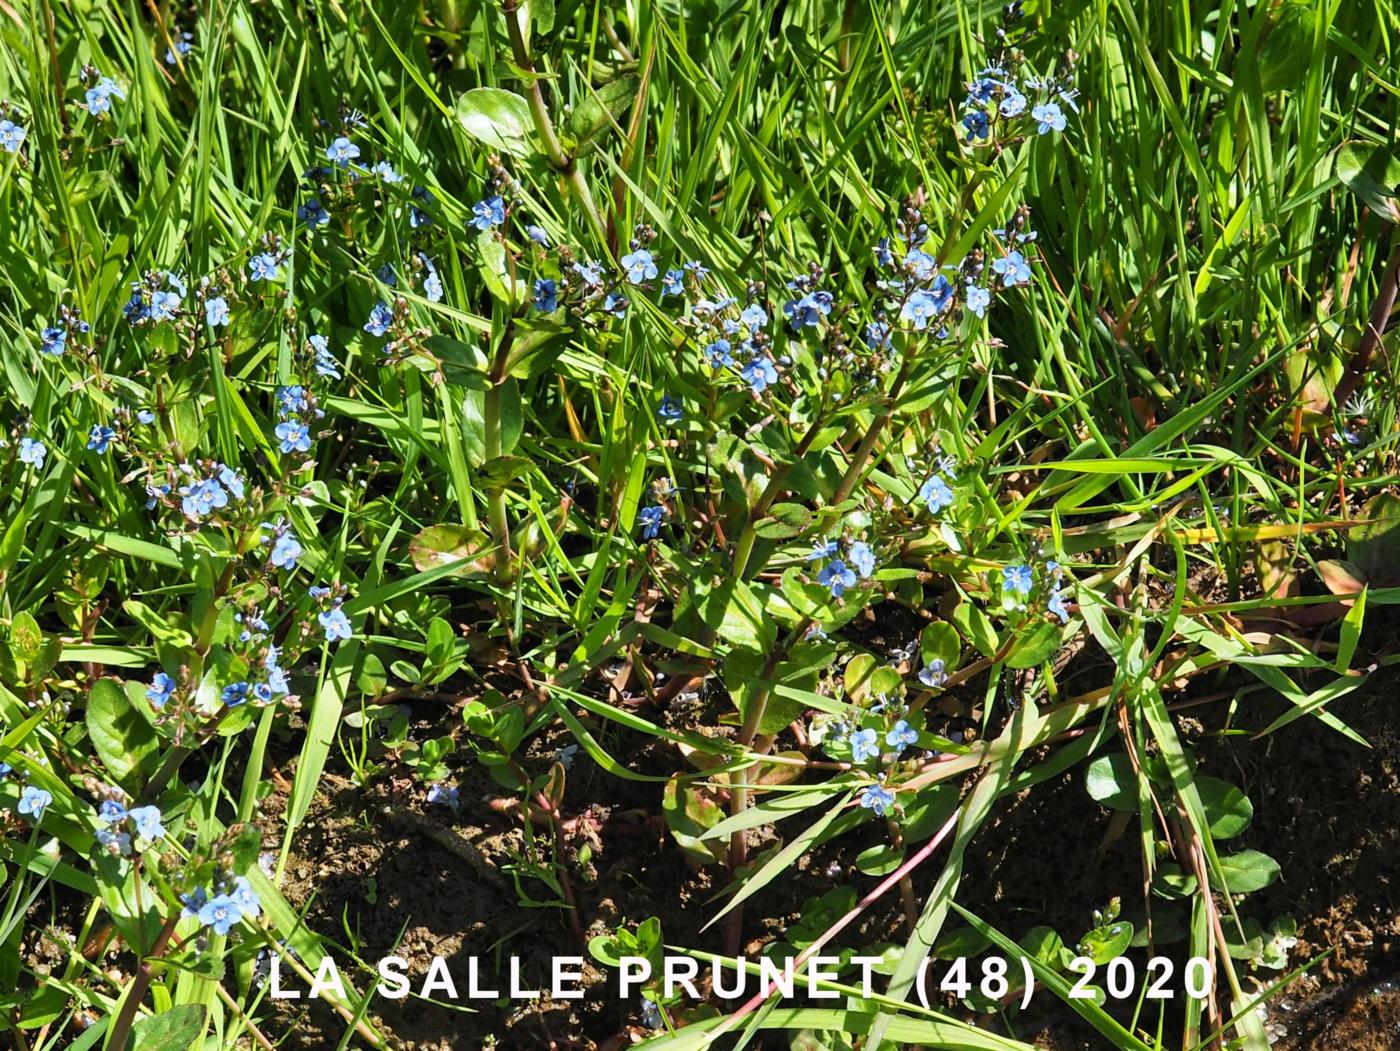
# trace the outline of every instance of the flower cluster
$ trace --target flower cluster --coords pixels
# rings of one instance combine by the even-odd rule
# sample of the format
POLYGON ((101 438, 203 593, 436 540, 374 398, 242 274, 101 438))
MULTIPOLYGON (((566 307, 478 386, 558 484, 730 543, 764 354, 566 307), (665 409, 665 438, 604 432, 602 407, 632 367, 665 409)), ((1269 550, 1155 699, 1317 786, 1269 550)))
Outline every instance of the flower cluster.
MULTIPOLYGON (((1037 575, 1030 564, 1018 563, 1003 568, 1000 582, 1003 606, 1008 609, 1026 610, 1037 587, 1037 575)), ((1054 560, 1047 560, 1041 568, 1040 590, 1045 610, 1059 618, 1062 623, 1067 623, 1070 616, 1063 589, 1064 568, 1054 560)))
POLYGON ((964 100, 961 124, 968 140, 972 143, 994 141, 1020 134, 1027 121, 1034 123, 1036 134, 1041 135, 1065 131, 1067 118, 1062 105, 1077 113, 1076 91, 1050 78, 1028 77, 1020 81, 1003 65, 992 65, 982 70, 968 86, 968 92, 964 100))
POLYGON ((110 853, 123 856, 131 855, 134 839, 137 850, 143 849, 163 838, 165 834, 160 809, 153 804, 129 809, 115 790, 99 805, 96 821, 100 827, 96 834, 96 838, 101 846, 110 853))
POLYGON ((198 922, 218 935, 227 935, 234 926, 244 919, 255 920, 261 912, 261 901, 246 877, 238 876, 220 882, 210 889, 198 885, 190 892, 180 896, 183 918, 196 918, 198 922))
POLYGON ((846 542, 830 539, 815 541, 809 557, 810 563, 820 563, 817 578, 820 585, 829 589, 833 598, 840 598, 848 588, 855 587, 859 579, 870 579, 876 567, 876 556, 867 542, 859 540, 846 542))

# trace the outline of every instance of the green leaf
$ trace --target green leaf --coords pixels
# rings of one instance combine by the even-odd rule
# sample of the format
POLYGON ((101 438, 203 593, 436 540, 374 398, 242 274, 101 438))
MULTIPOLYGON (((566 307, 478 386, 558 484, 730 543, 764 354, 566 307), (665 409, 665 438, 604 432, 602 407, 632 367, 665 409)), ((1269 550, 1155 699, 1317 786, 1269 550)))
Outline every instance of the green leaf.
POLYGON ((969 642, 986 657, 993 657, 1000 648, 997 633, 991 621, 981 609, 969 600, 965 600, 954 609, 952 617, 954 623, 969 642))
POLYGON ((772 618, 766 615, 763 605, 756 597, 748 584, 731 579, 706 592, 698 604, 703 621, 722 638, 734 645, 766 654, 776 641, 777 628, 772 618))
POLYGON ((187 1051, 199 1037, 205 1026, 206 1008, 198 1004, 181 1004, 159 1014, 141 1018, 132 1027, 133 1051, 187 1051))
POLYGON ((1400 162, 1390 145, 1374 145, 1357 142, 1348 142, 1339 149, 1335 161, 1335 173, 1339 181, 1380 217, 1393 224, 1400 224, 1400 202, 1396 199, 1400 191, 1400 162))
POLYGON ((961 653, 962 640, 954 626, 946 621, 934 621, 926 626, 921 635, 921 656, 923 665, 927 666, 936 660, 943 660, 945 672, 950 673, 958 667, 961 653))
POLYGON ((1021 669, 1035 667, 1051 657, 1058 650, 1060 643, 1060 629, 1054 622, 1043 620, 1036 620, 1016 633, 1014 642, 1005 662, 1009 668, 1021 669))
POLYGON ((489 147, 517 157, 527 157, 540 152, 528 103, 523 97, 503 89, 488 87, 479 87, 467 91, 456 102, 457 119, 467 134, 489 147))
POLYGON ((589 93, 578 105, 566 123, 566 133, 580 145, 586 144, 600 133, 616 124, 621 124, 638 91, 639 77, 633 73, 618 78, 589 93))
POLYGON ((1091 798, 1111 809, 1125 811, 1138 811, 1137 775, 1127 753, 1113 753, 1096 758, 1089 766, 1086 778, 1086 788, 1091 798))
POLYGON ((788 539, 799 535, 809 527, 813 517, 810 511, 801 505, 790 503, 780 503, 772 507, 768 516, 755 523, 755 534, 765 539, 788 539))
POLYGON ((1126 950, 1133 938, 1134 928, 1132 923, 1121 920, 1087 932, 1081 940, 1078 947, 1081 954, 1090 957, 1097 964, 1103 964, 1120 955, 1126 950))
POLYGON ((95 750, 109 772, 116 780, 125 784, 133 780, 139 772, 148 776, 154 770, 158 747, 158 739, 152 726, 131 703, 125 693, 113 680, 105 678, 96 681, 89 692, 86 715, 86 727, 95 750))
POLYGON ((1267 855, 1255 850, 1245 850, 1238 853, 1220 858, 1220 871, 1231 894, 1247 894, 1267 887, 1276 881, 1282 871, 1277 862, 1267 855))
POLYGON ((897 869, 904 859, 905 851, 890 844, 877 844, 861 852, 856 859, 856 867, 864 874, 870 876, 884 876, 897 869))
POLYGON ((454 566, 451 576, 465 576, 475 573, 485 573, 491 570, 494 560, 490 554, 482 555, 492 547, 488 537, 483 531, 462 525, 446 524, 424 528, 409 543, 410 557, 415 567, 422 572, 454 566))
POLYGON ((1243 832, 1250 824, 1253 814, 1252 804, 1245 794, 1237 787, 1217 778, 1201 775, 1196 777, 1195 782, 1208 823, 1212 837, 1218 840, 1232 838, 1243 832))

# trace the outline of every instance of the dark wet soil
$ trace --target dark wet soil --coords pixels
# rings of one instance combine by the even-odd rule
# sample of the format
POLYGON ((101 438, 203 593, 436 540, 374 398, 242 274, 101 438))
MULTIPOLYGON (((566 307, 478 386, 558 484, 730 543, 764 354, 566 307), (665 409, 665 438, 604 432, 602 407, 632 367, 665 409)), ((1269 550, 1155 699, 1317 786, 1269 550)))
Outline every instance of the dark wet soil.
MULTIPOLYGON (((317 932, 366 961, 397 954, 421 977, 433 956, 445 957, 462 993, 470 958, 477 958, 483 986, 504 990, 511 956, 517 956, 527 987, 547 986, 553 957, 584 956, 582 999, 475 1002, 473 1014, 408 1000, 376 1000, 372 1014, 402 1047, 422 1049, 625 1047, 643 1035, 638 1002, 618 1000, 613 978, 593 964, 555 890, 530 872, 546 851, 548 833, 498 802, 505 794, 478 766, 458 764, 461 810, 425 807, 420 789, 388 777, 363 790, 335 770, 295 842, 284 891, 317 932)), ((1283 876, 1274 886, 1246 898, 1240 912, 1264 923, 1287 913, 1299 922, 1289 968, 1327 954, 1270 1003, 1265 1021, 1279 1051, 1366 1051, 1400 1048, 1400 730, 1396 697, 1400 679, 1385 669, 1330 709, 1367 739, 1369 750, 1306 718, 1258 741, 1237 729, 1267 726, 1285 703, 1260 691, 1243 694, 1232 715, 1228 700, 1188 710, 1180 724, 1204 771, 1243 787, 1255 806, 1252 825, 1229 845, 1266 851, 1280 863, 1283 876)), ((1136 824, 1125 831, 1085 793, 1082 767, 1002 804, 968 851, 958 901, 1015 939, 1036 925, 1052 926, 1071 944, 1089 926, 1090 912, 1121 896, 1127 916, 1143 903, 1136 824)), ((570 774, 563 812, 571 818, 570 869, 584 938, 657 915, 668 943, 720 951, 719 926, 705 931, 722 875, 692 867, 660 822, 661 782, 624 781, 601 770, 579 751, 570 774)), ((751 949, 780 936, 807 900, 844 881, 865 892, 875 881, 853 869, 854 854, 870 844, 857 834, 811 853, 788 879, 780 879, 750 900, 745 934, 751 949)), ((1027 1015, 1009 1019, 981 1016, 980 1024, 1054 1051, 1102 1049, 1106 1042, 1045 993, 1027 1015)), ((322 1007, 296 1006, 287 1048, 335 1047, 344 1025, 322 1007)), ((607 750, 638 773, 662 776, 672 760, 647 738, 613 732, 607 750)), ((905 938, 898 900, 868 916, 843 944, 860 947, 905 938)), ((415 738, 461 723, 455 707, 423 704, 415 738)), ((281 797, 274 794, 264 810, 269 844, 280 839, 281 797)), ((525 766, 542 772, 561 739, 536 743, 525 766)), ((1238 965, 1245 982, 1267 986, 1283 973, 1238 965)), ((938 874, 936 860, 914 881, 921 896, 938 874)))

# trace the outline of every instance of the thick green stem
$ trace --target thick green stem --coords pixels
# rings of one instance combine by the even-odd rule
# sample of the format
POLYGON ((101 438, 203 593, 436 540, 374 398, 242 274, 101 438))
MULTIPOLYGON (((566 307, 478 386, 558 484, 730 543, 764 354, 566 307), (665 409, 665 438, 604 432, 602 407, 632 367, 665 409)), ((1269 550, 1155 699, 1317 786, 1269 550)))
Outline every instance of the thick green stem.
POLYGON ((154 977, 154 958, 158 958, 164 951, 174 933, 180 915, 177 911, 164 924, 147 958, 142 960, 123 1003, 121 1011, 114 1023, 106 1046, 116 1051, 125 1051, 136 1014, 154 977))
POLYGON ((736 546, 733 573, 735 579, 744 579, 756 540, 756 528, 783 490, 787 478, 796 462, 801 460, 806 455, 821 429, 821 422, 819 418, 812 423, 795 448, 787 463, 777 466, 772 473, 764 490, 746 518, 744 527, 736 546))
MULTIPOLYGON (((503 454, 501 421, 503 397, 503 385, 508 375, 508 365, 514 337, 514 323, 508 319, 499 343, 488 378, 489 385, 484 397, 483 412, 483 444, 485 461, 489 462, 503 454)), ((498 546, 496 561, 497 575, 501 577, 508 575, 512 561, 511 541, 504 488, 496 483, 488 488, 488 515, 492 536, 498 546)))
POLYGON ((606 231, 586 181, 573 158, 566 154, 554 130, 540 84, 540 79, 535 73, 532 58, 521 27, 516 0, 502 0, 502 6, 515 64, 526 76, 528 81, 527 100, 535 130, 550 164, 567 179, 595 234, 602 243, 606 241, 606 231))
MULTIPOLYGON (((746 750, 753 747, 765 715, 770 693, 767 687, 760 687, 750 702, 737 742, 746 750)), ((805 634, 811 622, 805 618, 798 626, 769 656, 759 677, 761 683, 769 681, 777 666, 795 642, 805 634)), ((737 816, 748 807, 748 770, 737 770, 730 773, 730 815, 737 816)), ((725 954, 737 956, 742 938, 743 906, 736 906, 728 916, 725 933, 725 954)), ((745 831, 741 830, 731 834, 727 861, 732 874, 747 862, 747 840, 745 831)))

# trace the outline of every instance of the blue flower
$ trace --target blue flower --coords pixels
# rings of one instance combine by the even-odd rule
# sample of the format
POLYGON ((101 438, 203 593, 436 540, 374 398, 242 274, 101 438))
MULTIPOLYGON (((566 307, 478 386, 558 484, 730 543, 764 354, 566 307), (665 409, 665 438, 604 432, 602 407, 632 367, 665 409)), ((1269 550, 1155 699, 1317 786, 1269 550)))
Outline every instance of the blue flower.
POLYGON ((242 500, 245 492, 244 483, 240 476, 231 468, 225 465, 216 465, 217 469, 215 473, 218 483, 225 487, 235 500, 242 500))
POLYGON ((657 276, 658 269, 649 250, 639 248, 629 254, 622 257, 620 261, 626 273, 628 281, 633 284, 640 284, 657 276))
POLYGON ((1067 623, 1070 619, 1063 595, 1060 589, 1056 588, 1051 593, 1047 602, 1047 609, 1053 614, 1059 617, 1062 623, 1067 623))
POLYGON ((155 291, 151 298, 148 315, 153 322, 160 322, 170 320, 174 318, 180 307, 180 298, 176 293, 168 291, 155 291))
POLYGON ((370 334, 377 337, 384 336, 394 321, 394 316, 390 307, 381 300, 375 304, 363 329, 370 334))
POLYGON ((64 353, 68 334, 66 327, 49 327, 42 330, 41 335, 41 349, 45 352, 58 357, 64 353))
POLYGON ((191 53, 194 48, 193 40, 195 35, 189 31, 184 31, 176 34, 172 40, 173 48, 167 48, 165 59, 166 64, 172 66, 177 65, 177 55, 182 56, 191 53))
POLYGON ((526 226, 526 234, 531 241, 544 247, 548 247, 549 241, 547 233, 541 226, 532 224, 526 226))
POLYGON ((146 698, 154 708, 161 709, 169 700, 177 687, 175 680, 163 671, 156 673, 146 691, 146 698))
POLYGON ((181 916, 186 919, 197 917, 201 909, 208 900, 208 892, 202 887, 196 887, 193 891, 187 894, 180 894, 179 899, 183 905, 181 916))
POLYGON ((131 852, 131 836, 124 832, 115 832, 109 829, 98 829, 93 837, 103 849, 114 855, 129 856, 131 852))
POLYGON ((823 318, 830 314, 833 304, 833 299, 830 293, 823 291, 815 291, 804 294, 800 299, 789 300, 784 306, 784 315, 788 317, 791 329, 796 332, 805 327, 817 326, 823 318))
POLYGON ((876 731, 873 729, 867 728, 852 732, 849 738, 853 761, 857 763, 863 763, 878 756, 880 752, 876 731))
POLYGON ((221 894, 204 903, 198 913, 198 919, 205 926, 212 927, 219 936, 227 935, 230 929, 241 920, 242 913, 237 903, 229 895, 221 894))
POLYGON ((961 121, 969 140, 975 141, 989 138, 989 120, 987 114, 981 110, 975 110, 966 114, 961 121))
POLYGON ((930 281, 937 273, 938 266, 936 258, 919 248, 913 248, 906 254, 903 264, 903 269, 918 282, 930 281))
POLYGON ((922 289, 915 289, 901 307, 900 320, 910 324, 916 330, 924 330, 941 312, 939 297, 932 292, 922 289))
POLYGON ((1033 586, 1033 578, 1031 568, 1024 564, 1010 565, 1004 568, 1002 586, 1004 591, 1008 593, 1019 593, 1028 596, 1033 586))
POLYGON ((344 136, 339 136, 325 149, 324 156, 338 166, 343 168, 360 156, 360 148, 344 136))
POLYGON ((111 111, 111 100, 113 96, 118 98, 125 99, 125 91, 114 81, 109 77, 103 76, 93 87, 88 89, 85 94, 86 105, 90 115, 95 117, 111 111))
POLYGON ((505 222, 504 202, 499 195, 493 195, 472 205, 473 218, 468 221, 469 225, 483 232, 488 230, 505 222))
POLYGON ((664 508, 660 505, 651 505, 642 509, 639 516, 639 520, 642 527, 642 537, 647 540, 654 539, 659 535, 659 529, 666 513, 664 508))
POLYGON ((679 399, 672 399, 669 394, 664 394, 657 408, 657 416, 665 423, 674 423, 680 421, 683 417, 683 413, 679 399))
POLYGON ((129 815, 138 837, 152 842, 161 838, 166 834, 161 822, 162 814, 158 807, 152 805, 148 805, 131 810, 129 815))
POLYGON ((26 436, 19 443, 18 457, 20 462, 38 469, 42 468, 47 452, 46 448, 40 441, 26 436))
POLYGON ((896 753, 902 752, 905 748, 916 744, 918 740, 918 732, 908 725, 908 721, 900 719, 888 732, 885 737, 886 745, 894 749, 896 753))
POLYGON ((703 349, 710 366, 716 369, 726 366, 733 366, 735 362, 731 352, 731 344, 729 340, 721 338, 710 343, 703 349))
POLYGON ((223 703, 230 708, 239 706, 246 701, 250 690, 250 684, 246 682, 236 682, 228 685, 222 690, 221 697, 223 703))
POLYGON ((341 378, 338 361, 330 351, 327 336, 314 334, 308 337, 307 341, 315 353, 315 370, 319 375, 334 379, 341 378))
POLYGON ((103 454, 107 451, 110 443, 116 436, 116 431, 104 425, 96 424, 89 430, 87 449, 103 454))
POLYGON ((608 293, 604 299, 602 309, 616 317, 620 318, 624 316, 629 304, 629 300, 619 292, 614 291, 608 293))
POLYGON ((182 510, 187 516, 196 519, 209 515, 213 510, 225 507, 228 503, 228 495, 224 488, 214 479, 207 479, 179 489, 182 498, 182 510))
POLYGON ((979 318, 984 318, 991 299, 990 292, 986 289, 973 284, 968 284, 966 288, 965 301, 967 308, 979 318))
POLYGON ((229 321, 229 310, 227 302, 223 297, 217 296, 208 299, 205 304, 206 324, 210 327, 219 327, 226 326, 229 321))
POLYGON ((777 382, 778 375, 772 361, 766 356, 756 356, 744 365, 741 371, 741 375, 750 385, 755 394, 761 394, 768 386, 777 382))
POLYGON ((596 287, 602 284, 602 265, 596 262, 590 261, 582 264, 575 262, 573 268, 586 286, 596 287))
POLYGON ((1025 111, 1027 105, 1027 101, 1024 95, 1014 88, 1009 88, 1006 95, 1002 99, 998 107, 1002 116, 1008 118, 1016 117, 1025 111))
POLYGON ((133 291, 132 295, 122 309, 123 315, 130 325, 136 325, 147 319, 149 312, 143 296, 137 291, 133 291))
POLYGON ((944 508, 952 504, 954 497, 953 492, 941 475, 933 475, 921 487, 918 494, 918 498, 925 503, 930 513, 936 515, 944 508))
POLYGON ((834 557, 839 553, 840 547, 836 540, 826 540, 816 539, 813 544, 809 557, 810 561, 820 561, 834 557))
POLYGON ((453 810, 457 810, 460 804, 459 797, 459 789, 457 785, 438 783, 429 787, 425 800, 430 804, 436 804, 445 806, 453 810))
POLYGON ((254 256, 249 260, 248 267, 251 280, 256 281, 272 281, 278 279, 280 263, 277 257, 269 252, 264 252, 254 256))
POLYGON ((740 321, 752 330, 756 331, 766 326, 769 321, 769 316, 764 308, 759 303, 751 303, 740 312, 740 321))
POLYGON ((1010 287, 1029 283, 1032 275, 1030 267, 1022 254, 1018 251, 1011 251, 1004 257, 994 260, 991 265, 993 271, 1000 275, 1003 286, 1010 287))
POLYGON ((857 582, 856 574, 840 559, 833 559, 818 573, 818 583, 829 588, 833 597, 841 597, 847 588, 855 586, 857 582))
POLYGON ((18 815, 28 815, 36 824, 42 820, 43 813, 52 802, 52 795, 46 791, 30 785, 23 789, 16 808, 18 815))
POLYGON ((397 172, 389 161, 385 160, 381 160, 375 164, 371 170, 379 179, 388 184, 396 184, 402 180, 402 175, 397 172))
POLYGON ((534 298, 534 307, 537 311, 545 313, 552 312, 558 308, 557 285, 555 279, 541 278, 535 281, 533 286, 534 298))
POLYGON ((423 283, 424 294, 430 302, 440 302, 444 297, 444 290, 440 276, 436 270, 430 269, 423 283))
POLYGON ((297 207, 297 217, 313 227, 328 224, 331 218, 329 211, 325 209, 319 197, 313 195, 297 207))
POLYGON ((229 896, 238 907, 242 916, 251 918, 255 918, 261 913, 261 904, 260 899, 247 878, 239 875, 233 881, 233 891, 229 896))
POLYGON ((26 128, 8 120, 0 120, 0 150, 11 153, 17 153, 23 144, 27 134, 26 128))
POLYGON ((663 296, 684 296, 684 271, 679 269, 672 269, 666 271, 663 277, 662 284, 663 296))
POLYGON ((286 421, 277 425, 274 432, 276 437, 280 440, 279 448, 284 455, 294 451, 304 453, 309 451, 311 447, 311 440, 309 434, 309 428, 304 424, 294 421, 286 421))
POLYGON ((944 661, 940 658, 936 658, 928 663, 917 675, 922 684, 931 689, 941 688, 947 682, 946 666, 944 661))
POLYGON ((1043 135, 1053 131, 1057 132, 1065 130, 1067 120, 1057 103, 1047 102, 1034 107, 1031 114, 1033 119, 1037 121, 1037 133, 1043 135))
POLYGON ((326 641, 348 640, 353 637, 353 630, 348 618, 341 608, 337 607, 318 614, 318 621, 323 630, 326 641))
POLYGON ((873 321, 866 326, 863 337, 865 342, 870 349, 877 350, 889 346, 891 342, 891 327, 887 321, 873 321))
POLYGON ((285 532, 278 536, 274 542, 269 560, 272 565, 289 571, 295 568, 297 560, 303 553, 303 549, 295 535, 289 532, 285 532))
POLYGON ((881 238, 879 242, 874 246, 873 251, 877 265, 883 267, 887 267, 893 265, 894 259, 891 247, 891 242, 890 238, 886 236, 881 238))
POLYGON ((876 559, 874 552, 865 541, 856 541, 850 545, 848 554, 850 561, 862 578, 868 578, 875 571, 876 559))
POLYGON ((103 801, 99 807, 97 820, 107 828, 119 824, 126 819, 128 812, 126 807, 120 801, 108 799, 103 801))
POLYGON ((880 785, 870 785, 863 790, 860 797, 860 807, 873 811, 878 816, 883 816, 894 804, 894 793, 880 785))

